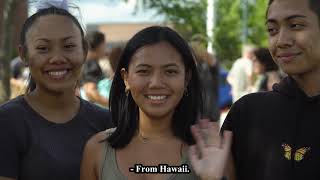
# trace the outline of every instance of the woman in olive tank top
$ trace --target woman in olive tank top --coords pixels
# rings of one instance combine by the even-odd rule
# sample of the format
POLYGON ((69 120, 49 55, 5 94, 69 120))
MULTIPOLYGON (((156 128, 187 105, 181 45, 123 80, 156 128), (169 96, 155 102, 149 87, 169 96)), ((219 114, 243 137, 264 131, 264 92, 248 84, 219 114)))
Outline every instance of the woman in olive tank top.
POLYGON ((231 143, 231 132, 225 132, 221 138, 219 134, 219 125, 207 120, 197 120, 201 115, 202 110, 201 91, 195 61, 195 57, 187 43, 174 31, 167 27, 153 26, 138 32, 127 44, 120 59, 111 88, 110 101, 110 108, 116 128, 101 132, 89 140, 86 146, 81 167, 81 180, 153 180, 166 179, 170 180, 221 179, 228 155, 231 143))

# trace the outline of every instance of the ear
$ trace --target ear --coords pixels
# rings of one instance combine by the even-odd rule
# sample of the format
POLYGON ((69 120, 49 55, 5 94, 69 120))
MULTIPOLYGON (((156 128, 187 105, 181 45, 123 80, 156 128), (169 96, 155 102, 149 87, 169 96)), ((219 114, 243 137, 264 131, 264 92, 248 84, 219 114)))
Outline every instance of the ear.
POLYGON ((25 66, 28 66, 29 65, 26 58, 27 54, 27 51, 25 46, 21 45, 18 46, 19 55, 21 59, 25 66))
POLYGON ((126 89, 128 89, 129 91, 130 87, 128 81, 128 73, 125 68, 122 68, 121 71, 121 76, 123 80, 126 87, 126 89))

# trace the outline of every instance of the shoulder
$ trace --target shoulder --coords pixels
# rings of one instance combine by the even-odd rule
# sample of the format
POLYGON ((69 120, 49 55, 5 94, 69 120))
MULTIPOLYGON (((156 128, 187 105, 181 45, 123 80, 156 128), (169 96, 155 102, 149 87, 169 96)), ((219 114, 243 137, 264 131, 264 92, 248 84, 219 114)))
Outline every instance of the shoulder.
POLYGON ((235 126, 241 126, 244 124, 250 123, 259 119, 261 120, 261 117, 267 114, 271 114, 277 112, 277 111, 279 104, 282 104, 282 99, 280 94, 272 91, 268 91, 270 92, 261 92, 249 94, 242 97, 237 101, 233 104, 225 119, 223 126, 223 129, 234 129, 235 126))
POLYGON ((106 140, 107 136, 106 131, 101 131, 103 132, 98 133, 92 137, 88 140, 85 146, 83 155, 81 163, 81 179, 91 179, 99 177, 101 173, 101 169, 103 161, 104 161, 104 157, 106 146, 106 140))
POLYGON ((17 112, 17 110, 22 109, 24 109, 23 102, 23 96, 19 96, 15 98, 4 103, 5 104, 0 105, 0 113, 3 114, 1 113, 17 112))
POLYGON ((93 142, 91 143, 96 143, 104 141, 110 136, 112 135, 112 133, 117 129, 115 128, 110 128, 108 129, 107 129, 98 133, 91 138, 90 139, 89 141, 93 142))
POLYGON ((242 97, 236 102, 235 103, 236 106, 240 106, 244 104, 246 104, 246 106, 255 106, 259 104, 260 105, 272 103, 274 103, 274 100, 278 100, 281 95, 281 94, 278 93, 273 91, 269 91, 267 92, 261 92, 251 93, 246 95, 242 97))
POLYGON ((113 127, 112 119, 111 118, 111 114, 109 110, 105 108, 100 107, 94 104, 82 99, 80 99, 81 103, 83 107, 81 108, 85 117, 89 122, 91 124, 96 124, 93 126, 96 126, 99 130, 100 131, 113 127))
POLYGON ((86 148, 92 149, 90 150, 95 149, 96 149, 101 146, 105 146, 104 145, 103 141, 104 143, 108 137, 108 135, 106 131, 102 131, 98 133, 91 137, 88 141, 86 146, 88 147, 86 148))
MULTIPOLYGON (((106 143, 108 143, 107 140, 107 139, 115 130, 115 128, 111 128, 104 131, 102 131, 96 134, 89 139, 86 144, 85 149, 85 153, 86 153, 88 157, 88 155, 93 157, 100 156, 102 151, 104 151, 104 150, 107 145, 106 143)), ((95 157, 94 159, 96 159, 95 157)))
POLYGON ((34 124, 29 124, 29 122, 34 122, 30 119, 32 119, 32 114, 26 106, 26 102, 24 102, 23 97, 24 96, 20 96, 16 98, 9 101, 5 103, 0 106, 0 137, 2 145, 3 143, 9 146, 10 145, 17 143, 19 147, 26 147, 29 137, 30 139, 29 133, 30 128, 34 124), (29 120, 31 121, 26 121, 29 120))
POLYGON ((91 113, 89 114, 93 116, 105 117, 110 118, 110 114, 111 115, 109 110, 105 108, 100 107, 97 105, 82 99, 80 99, 81 102, 83 106, 83 110, 87 112, 87 113, 91 113))
POLYGON ((27 108, 26 107, 27 104, 24 104, 23 96, 20 96, 7 102, 1 105, 0 106, 0 121, 1 123, 5 121, 7 122, 11 122, 12 123, 21 118, 26 116, 26 112, 28 112, 27 108))

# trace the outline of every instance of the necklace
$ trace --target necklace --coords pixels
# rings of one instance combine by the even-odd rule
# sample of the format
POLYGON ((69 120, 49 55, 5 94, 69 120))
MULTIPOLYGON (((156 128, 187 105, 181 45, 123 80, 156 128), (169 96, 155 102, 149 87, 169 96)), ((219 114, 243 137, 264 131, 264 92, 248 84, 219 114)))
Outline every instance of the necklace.
POLYGON ((147 137, 143 136, 138 130, 138 139, 144 144, 149 143, 151 141, 163 138, 165 137, 166 138, 170 138, 170 136, 163 135, 152 137, 147 137))

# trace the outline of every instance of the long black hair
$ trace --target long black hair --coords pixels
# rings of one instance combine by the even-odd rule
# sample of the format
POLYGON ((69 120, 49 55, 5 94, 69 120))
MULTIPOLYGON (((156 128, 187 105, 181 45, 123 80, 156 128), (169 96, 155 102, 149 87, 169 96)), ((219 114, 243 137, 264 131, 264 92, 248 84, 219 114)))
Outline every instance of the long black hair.
MULTIPOLYGON (((36 20, 43 16, 52 15, 59 15, 69 17, 73 22, 79 29, 81 34, 82 40, 82 45, 85 53, 86 53, 88 49, 88 45, 84 37, 84 32, 78 20, 70 13, 66 10, 61 8, 53 7, 54 6, 45 9, 42 9, 38 11, 27 19, 24 23, 20 34, 20 42, 19 42, 25 52, 26 59, 28 50, 26 42, 26 35, 31 26, 36 22, 36 20)), ((36 87, 36 85, 30 73, 29 78, 29 82, 27 88, 27 93, 33 91, 36 87)), ((27 58, 26 61, 28 61, 27 58)))
POLYGON ((121 68, 127 69, 134 54, 141 47, 165 41, 174 47, 181 54, 186 71, 186 75, 191 73, 191 77, 188 83, 187 88, 188 95, 183 96, 175 110, 172 121, 172 130, 175 136, 189 144, 195 143, 191 134, 190 127, 199 117, 202 111, 202 104, 200 87, 200 83, 195 63, 195 57, 193 54, 192 50, 184 39, 176 32, 168 27, 153 26, 144 29, 139 32, 132 38, 128 42, 121 56, 116 70, 111 88, 110 97, 110 104, 109 104, 112 115, 112 119, 117 128, 113 134, 108 139, 108 141, 113 148, 123 148, 129 143, 137 131, 139 122, 139 109, 132 97, 130 93, 126 96, 125 89, 125 85, 121 75, 121 68))

